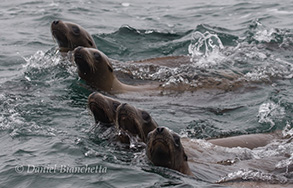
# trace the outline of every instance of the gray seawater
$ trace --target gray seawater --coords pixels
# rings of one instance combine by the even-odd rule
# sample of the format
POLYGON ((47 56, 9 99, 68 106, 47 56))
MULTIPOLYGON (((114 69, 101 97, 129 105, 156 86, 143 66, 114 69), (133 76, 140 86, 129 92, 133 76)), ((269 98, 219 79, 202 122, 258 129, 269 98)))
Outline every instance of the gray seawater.
POLYGON ((276 184, 292 182, 293 144, 289 141, 292 136, 293 116, 293 58, 292 54, 293 46, 293 1, 247 1, 241 0, 211 1, 132 1, 97 1, 85 0, 63 1, 59 0, 41 1, 4 1, 0 3, 0 20, 1 25, 0 40, 0 141, 0 177, 1 187, 158 187, 162 186, 179 187, 220 187, 216 182, 241 179, 276 184), (152 166, 145 157, 144 151, 136 147, 124 148, 108 142, 109 130, 104 130, 95 124, 87 106, 87 97, 93 90, 78 78, 74 67, 59 54, 50 32, 50 23, 57 19, 79 23, 91 33, 99 49, 111 58, 122 62, 163 56, 190 55, 191 63, 177 68, 138 66, 128 63, 114 63, 115 70, 130 73, 134 80, 155 80, 167 85, 186 84, 196 88, 199 84, 195 78, 203 75, 212 77, 218 71, 232 71, 248 84, 232 91, 199 90, 195 92, 167 92, 160 95, 134 94, 124 94, 112 96, 117 99, 148 111, 159 125, 167 127, 182 135, 195 139, 257 133, 264 133, 281 130, 290 138, 256 150, 236 149, 226 150, 218 149, 210 152, 205 142, 201 143, 207 150, 208 155, 216 161, 234 159, 258 164, 267 163, 276 168, 284 170, 270 172, 248 165, 226 167, 230 172, 222 171, 225 167, 206 165, 203 159, 198 159, 198 166, 194 166, 196 178, 191 178, 168 169, 152 166), (91 127, 98 127, 95 133, 91 127))

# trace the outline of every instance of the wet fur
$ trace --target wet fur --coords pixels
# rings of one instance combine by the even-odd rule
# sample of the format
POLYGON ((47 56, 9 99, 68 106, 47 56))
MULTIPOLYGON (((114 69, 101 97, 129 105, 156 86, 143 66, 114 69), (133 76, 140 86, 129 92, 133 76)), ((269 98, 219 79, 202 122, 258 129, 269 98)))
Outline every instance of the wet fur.
POLYGON ((51 25, 51 32, 54 40, 58 43, 61 52, 73 51, 76 47, 80 46, 92 48, 97 48, 95 43, 92 37, 91 36, 84 28, 77 24, 69 22, 64 22, 60 20, 56 21, 53 21, 51 25))

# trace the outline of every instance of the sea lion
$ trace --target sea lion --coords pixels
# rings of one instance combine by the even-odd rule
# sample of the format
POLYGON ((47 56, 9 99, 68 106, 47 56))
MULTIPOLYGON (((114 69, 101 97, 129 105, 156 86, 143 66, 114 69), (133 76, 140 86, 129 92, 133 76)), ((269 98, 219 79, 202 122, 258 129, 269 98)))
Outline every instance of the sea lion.
MULTIPOLYGON (((164 127, 159 127, 149 133, 147 139, 147 144, 146 153, 149 159, 154 165, 159 166, 167 167, 171 169, 176 170, 184 174, 192 175, 191 171, 188 164, 188 155, 197 155, 196 152, 202 153, 203 149, 187 138, 182 139, 175 133, 164 127)), ((273 140, 281 137, 279 132, 269 134, 252 134, 248 135, 236 136, 224 138, 207 140, 210 143, 214 145, 219 146, 230 148, 235 147, 246 147, 251 149, 264 146, 273 140)))
MULTIPOLYGON (((210 76, 200 76, 197 78, 193 78, 198 81, 198 85, 195 87, 185 83, 175 84, 174 85, 162 86, 163 83, 158 81, 148 81, 146 85, 146 83, 140 83, 140 85, 130 85, 122 83, 116 76, 109 58, 102 52, 97 49, 80 47, 77 47, 73 52, 73 57, 78 69, 78 73, 81 78, 86 81, 89 85, 95 89, 113 94, 119 93, 134 92, 149 92, 172 91, 184 92, 185 91, 195 91, 199 89, 210 89, 229 90, 238 88, 242 83, 237 82, 228 74, 220 73, 216 76, 208 77, 210 76)), ((166 61, 163 61, 163 64, 166 64, 166 61)), ((158 59, 158 63, 160 62, 158 59)))
POLYGON ((88 96, 88 106, 92 113, 94 117, 96 123, 100 122, 101 123, 105 125, 111 126, 115 124, 116 116, 116 112, 117 108, 121 103, 118 101, 109 97, 103 95, 97 92, 95 92, 88 96))
MULTIPOLYGON (((195 91, 199 89, 213 89, 229 91, 234 90, 240 87, 245 86, 247 81, 244 76, 240 71, 234 70, 224 69, 226 70, 220 70, 214 71, 208 74, 204 71, 199 71, 199 74, 192 74, 186 77, 186 76, 181 77, 181 79, 189 80, 188 83, 179 81, 179 84, 159 83, 155 83, 157 87, 150 86, 142 85, 138 87, 126 87, 130 85, 122 84, 118 83, 118 86, 113 83, 114 87, 111 92, 116 92, 121 93, 121 92, 153 90, 154 88, 158 89, 158 88, 166 90, 179 91, 179 92, 186 91, 195 91), (192 84, 189 84, 190 80, 192 80, 192 84), (158 87, 160 84, 164 87, 158 87), (119 91, 115 90, 118 88, 119 91)), ((61 52, 66 52, 74 50, 75 48, 79 46, 91 48, 97 48, 93 39, 84 28, 76 24, 68 22, 59 21, 53 21, 51 25, 51 31, 53 36, 56 40, 59 46, 61 52)), ((151 58, 143 60, 133 61, 126 62, 136 64, 140 66, 139 64, 146 64, 150 65, 150 70, 152 65, 173 68, 179 67, 185 64, 190 64, 190 56, 184 55, 177 56, 172 56, 151 58)), ((104 91, 109 92, 109 90, 103 90, 104 86, 100 88, 100 84, 97 84, 98 80, 94 81, 91 81, 91 86, 97 89, 100 89, 104 91)), ((125 73, 125 75, 132 76, 130 71, 130 73, 125 73)), ((93 76, 89 76, 90 81, 93 76)), ((69 56, 70 61, 71 60, 72 56, 69 56)), ((252 83, 254 81, 249 81, 252 83)))
POLYGON ((162 127, 159 127, 149 133, 147 139, 147 147, 146 152, 147 156, 152 163, 157 166, 160 166, 169 168, 180 172, 184 174, 191 175, 193 175, 189 167, 188 162, 188 158, 181 143, 180 138, 177 134, 170 131, 166 128, 162 127))
POLYGON ((121 104, 119 101, 103 95, 97 92, 93 92, 88 98, 88 106, 92 113, 94 117, 96 123, 100 123, 102 126, 106 126, 107 127, 117 134, 112 135, 110 136, 110 140, 114 141, 118 141, 121 143, 128 144, 129 146, 130 142, 130 138, 129 134, 125 131, 121 130, 117 130, 117 127, 115 126, 116 122, 116 115, 117 107, 121 104))
POLYGON ((97 48, 95 43, 93 39, 89 33, 83 28, 79 25, 74 23, 68 22, 64 22, 60 20, 57 20, 52 22, 51 27, 51 32, 54 38, 57 42, 59 46, 60 51, 63 52, 73 51, 76 47, 80 46, 92 48, 97 48))
POLYGON ((235 136, 223 138, 212 139, 206 140, 209 142, 215 145, 231 148, 235 147, 239 147, 253 149, 258 147, 262 147, 267 145, 268 144, 273 140, 281 137, 278 131, 274 133, 268 134, 252 134, 235 136))
POLYGON ((146 111, 135 108, 135 107, 125 103, 121 104, 119 101, 103 95, 97 92, 93 92, 88 98, 88 106, 92 113, 94 117, 96 123, 100 123, 109 127, 115 127, 118 133, 114 138, 122 143, 130 144, 130 140, 134 137, 139 136, 137 141, 141 141, 146 142, 146 138, 149 132, 155 129, 158 125, 146 111))
MULTIPOLYGON (((235 79, 239 77, 233 73, 229 72, 221 73, 217 73, 219 76, 219 78, 215 78, 212 76, 208 77, 204 76, 203 77, 195 78, 198 82, 197 87, 190 87, 190 85, 182 83, 175 85, 159 87, 162 83, 155 82, 151 85, 140 84, 140 86, 132 86, 124 84, 120 81, 116 79, 116 76, 114 76, 114 81, 112 82, 111 76, 106 78, 110 78, 109 82, 101 84, 101 80, 103 80, 105 75, 101 76, 101 71, 97 71, 97 66, 91 59, 95 58, 87 58, 85 62, 92 61, 92 62, 79 67, 79 76, 85 80, 93 87, 100 90, 113 93, 119 93, 133 91, 137 92, 155 90, 160 89, 169 90, 184 91, 188 90, 193 91, 203 88, 214 88, 224 90, 229 90, 235 86, 239 86, 242 84, 234 83, 235 79), (86 71, 91 69, 91 71, 89 72, 86 71)), ((82 47, 93 48, 97 48, 93 39, 89 33, 83 28, 77 24, 59 20, 57 21, 53 21, 51 25, 51 32, 54 38, 57 42, 59 46, 60 51, 65 52, 72 51, 79 46, 82 47)), ((172 68, 181 66, 181 65, 190 63, 190 56, 172 56, 153 58, 137 61, 131 61, 127 63, 140 64, 145 64, 170 67, 172 68)), ((113 69, 107 56, 103 55, 108 65, 110 72, 113 72, 113 69)), ((123 76, 131 77, 131 74, 127 73, 123 73, 123 76)), ((71 53, 68 59, 72 60, 71 53)), ((80 62, 78 59, 76 62, 80 62)), ((107 72, 102 74, 108 74, 107 72)), ((117 61, 115 60, 110 60, 113 61, 117 61)))
POLYGON ((158 89, 159 85, 145 85, 133 86, 125 84, 119 81, 113 72, 113 68, 108 57, 102 52, 97 49, 90 48, 78 47, 73 52, 74 60, 77 66, 79 76, 84 80, 91 86, 96 89, 112 93, 135 92, 158 89))
POLYGON ((155 120, 151 117, 149 113, 144 110, 138 109, 135 107, 126 103, 125 103, 118 105, 116 116, 116 125, 118 129, 121 129, 126 131, 130 133, 134 136, 139 136, 140 139, 144 142, 146 142, 146 140, 148 133, 157 128, 158 126, 155 120))

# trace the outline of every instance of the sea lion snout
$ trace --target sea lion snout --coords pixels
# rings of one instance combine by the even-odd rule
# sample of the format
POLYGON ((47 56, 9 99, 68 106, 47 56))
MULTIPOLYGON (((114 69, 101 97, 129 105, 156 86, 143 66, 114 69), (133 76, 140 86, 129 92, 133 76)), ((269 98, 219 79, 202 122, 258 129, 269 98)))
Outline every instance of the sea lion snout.
POLYGON ((158 127, 154 129, 148 133, 147 138, 147 142, 152 142, 156 140, 160 140, 161 141, 170 139, 172 137, 170 132, 167 128, 163 127, 158 127))
POLYGON ((160 166, 172 168, 172 147, 169 146, 173 145, 171 143, 172 141, 171 136, 168 131, 164 131, 164 127, 158 127, 152 131, 148 134, 147 143, 147 147, 146 152, 148 157, 153 164, 157 166, 160 166))
POLYGON ((157 128, 156 129, 157 134, 158 133, 162 133, 164 131, 164 127, 159 127, 157 128))
POLYGON ((168 128, 162 127, 156 127, 156 128, 149 132, 147 136, 147 141, 151 140, 150 139, 150 138, 155 139, 159 138, 162 139, 160 138, 166 139, 168 136, 168 138, 170 137, 168 128))
POLYGON ((117 114, 119 119, 120 117, 120 116, 124 115, 131 116, 135 116, 135 113, 136 109, 132 106, 127 103, 124 103, 120 104, 117 110, 117 114))
POLYGON ((113 70, 108 58, 105 54, 97 49, 90 48, 81 46, 78 46, 73 52, 74 61, 77 65, 78 71, 79 76, 83 79, 89 84, 98 89, 105 90, 112 90, 113 86, 114 83, 113 83, 116 78, 114 74, 113 75, 113 70))
POLYGON ((52 24, 57 25, 59 22, 59 20, 54 20, 52 23, 52 24))
POLYGON ((124 131, 128 131, 133 134, 135 135, 139 135, 140 137, 139 125, 138 127, 139 121, 139 120, 136 113, 136 109, 130 105, 126 103, 122 103, 117 109, 117 115, 116 119, 118 126, 118 128, 124 130, 124 131))
POLYGON ((119 107, 118 120, 120 116, 127 115, 127 113, 129 110, 128 109, 129 107, 127 103, 122 103, 119 107))
POLYGON ((78 68, 79 75, 83 78, 84 75, 89 74, 92 70, 91 65, 89 63, 87 50, 83 47, 78 47, 73 51, 74 60, 78 68))
POLYGON ((54 37, 58 40, 56 41, 60 40, 64 40, 63 39, 62 37, 63 37, 66 36, 68 28, 67 28, 65 23, 60 20, 56 20, 52 22, 51 25, 51 31, 54 37), (57 34, 56 33, 60 34, 59 38, 56 38, 57 37, 53 34, 57 34), (61 33, 62 35, 62 36, 61 38, 61 33))
POLYGON ((64 22, 60 20, 54 20, 51 24, 51 32, 59 47, 61 52, 65 52, 72 51, 77 47, 80 46, 92 48, 96 48, 95 42, 94 41, 90 34, 83 28, 77 24, 68 22, 64 22))
POLYGON ((92 113, 95 119, 96 123, 100 122, 104 124, 107 124, 112 125, 115 123, 116 111, 117 108, 120 104, 120 102, 102 95, 100 93, 96 92, 93 92, 88 98, 88 106, 92 113))
POLYGON ((75 53, 78 53, 84 48, 80 46, 75 49, 75 53))
POLYGON ((84 48, 80 47, 78 47, 74 50, 73 55, 74 53, 74 60, 77 61, 78 59, 82 59, 83 57, 82 52, 81 54, 81 50, 84 48))
POLYGON ((116 120, 118 127, 119 128, 129 132, 134 135, 138 135, 142 140, 142 141, 146 142, 146 140, 148 133, 157 128, 157 124, 151 117, 148 112, 138 109, 133 106, 126 103, 122 103, 117 109, 117 115, 116 120))
POLYGON ((165 127, 158 127, 149 133, 148 136, 146 152, 147 156, 152 163, 157 166, 160 166, 170 168, 181 172, 187 174, 191 175, 193 173, 191 173, 187 163, 187 157, 184 151, 184 149, 181 143, 179 135, 178 135, 172 131, 165 127))

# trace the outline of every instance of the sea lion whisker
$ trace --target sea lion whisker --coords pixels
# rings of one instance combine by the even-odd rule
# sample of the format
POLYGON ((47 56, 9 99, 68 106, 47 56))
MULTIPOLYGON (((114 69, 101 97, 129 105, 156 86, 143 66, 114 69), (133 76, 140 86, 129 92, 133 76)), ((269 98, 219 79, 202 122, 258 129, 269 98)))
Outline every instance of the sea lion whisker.
POLYGON ((160 143, 164 145, 167 145, 167 142, 162 138, 157 139, 153 140, 152 145, 156 145, 156 144, 160 143))
POLYGON ((56 39, 55 38, 53 34, 52 37, 53 41, 57 43, 56 39))
POLYGON ((85 63, 86 62, 90 68, 90 71, 93 73, 95 73, 97 69, 94 65, 94 61, 92 60, 91 59, 88 53, 87 52, 85 56, 84 54, 85 63))
POLYGON ((67 47, 72 48, 74 48, 73 42, 65 35, 65 38, 66 36, 69 43, 69 46, 67 47))

